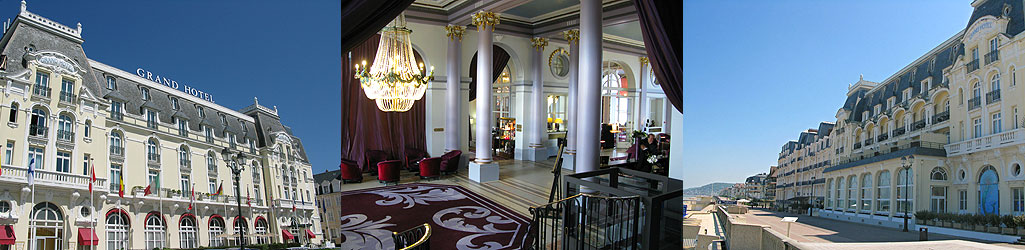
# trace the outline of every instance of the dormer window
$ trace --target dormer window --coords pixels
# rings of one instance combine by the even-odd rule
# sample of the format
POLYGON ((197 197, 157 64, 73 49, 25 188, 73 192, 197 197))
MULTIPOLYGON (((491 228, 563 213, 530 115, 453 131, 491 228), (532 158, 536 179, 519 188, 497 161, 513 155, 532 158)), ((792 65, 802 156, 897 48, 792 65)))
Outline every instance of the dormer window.
POLYGON ((116 88, 116 79, 112 76, 107 76, 106 78, 107 84, 107 88, 110 90, 115 90, 116 88))
POLYGON ((881 106, 880 104, 876 104, 874 108, 874 114, 878 115, 878 113, 879 115, 881 110, 881 106))
POLYGON ((999 38, 995 37, 990 40, 990 51, 997 51, 998 49, 998 39, 999 38))
POLYGON ((205 113, 203 107, 197 105, 197 107, 196 105, 197 111, 198 113, 201 118, 205 118, 205 113))
POLYGON ((912 89, 910 88, 908 88, 903 91, 903 100, 904 102, 908 102, 911 98, 911 93, 912 89))
POLYGON ((861 118, 862 122, 868 121, 867 120, 869 115, 869 111, 863 111, 862 120, 861 118))
POLYGON ((180 108, 179 102, 177 98, 171 98, 170 101, 171 101, 171 105, 173 110, 179 110, 180 108))
POLYGON ((226 117, 224 114, 220 114, 220 118, 223 125, 227 126, 228 124, 226 117))
POLYGON ((149 100, 150 96, 149 89, 147 88, 141 88, 142 98, 144 100, 149 100))
POLYGON ((889 97, 887 101, 887 108, 891 108, 894 107, 895 103, 895 97, 889 97))

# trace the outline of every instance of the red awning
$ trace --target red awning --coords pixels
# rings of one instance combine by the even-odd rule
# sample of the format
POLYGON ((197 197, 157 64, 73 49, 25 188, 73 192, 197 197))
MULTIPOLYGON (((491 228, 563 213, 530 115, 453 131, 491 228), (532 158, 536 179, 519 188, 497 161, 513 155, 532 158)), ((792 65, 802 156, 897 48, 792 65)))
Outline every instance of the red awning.
POLYGON ((14 245, 16 237, 15 238, 14 230, 12 225, 0 225, 0 245, 14 245))
POLYGON ((79 245, 85 245, 83 246, 94 245, 98 245, 99 240, 92 228, 78 228, 78 239, 79 245))
POLYGON ((294 238, 294 237, 289 231, 282 229, 282 235, 285 241, 286 240, 293 240, 294 238))
POLYGON ((307 229, 306 228, 306 233, 308 238, 311 239, 316 238, 314 233, 311 230, 307 229))

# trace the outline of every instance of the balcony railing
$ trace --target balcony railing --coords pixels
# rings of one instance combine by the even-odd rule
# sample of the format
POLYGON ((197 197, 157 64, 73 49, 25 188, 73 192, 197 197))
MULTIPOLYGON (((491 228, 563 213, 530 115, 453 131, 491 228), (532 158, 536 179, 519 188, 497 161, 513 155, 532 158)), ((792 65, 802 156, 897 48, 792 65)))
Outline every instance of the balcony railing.
POLYGON ((886 134, 882 134, 877 137, 877 141, 886 141, 884 140, 888 139, 888 135, 886 134))
POLYGON ((865 140, 864 145, 867 146, 871 145, 875 142, 874 141, 872 138, 868 138, 870 139, 865 140))
MULTIPOLYGON (((41 168, 36 168, 34 171, 34 181, 36 185, 44 185, 56 187, 63 187, 87 190, 90 180, 89 176, 63 172, 48 170, 41 168)), ((0 183, 7 181, 22 183, 26 183, 28 174, 27 168, 19 166, 3 166, 3 175, 0 175, 0 183)), ((103 187, 107 187, 106 178, 97 178, 94 187, 100 191, 104 191, 103 187)))
POLYGON ((947 110, 939 113, 933 116, 933 122, 934 124, 942 122, 949 120, 949 110, 947 110))
POLYGON ((29 134, 30 136, 43 137, 47 137, 48 128, 46 126, 38 125, 30 125, 29 130, 29 134))
POLYGON ((111 115, 111 119, 119 121, 122 121, 123 119, 123 113, 121 112, 111 112, 110 115, 111 115))
POLYGON ((973 110, 980 107, 981 105, 981 97, 975 97, 968 100, 969 108, 969 110, 973 110))
POLYGON ((110 148, 110 154, 112 155, 119 156, 123 156, 124 154, 124 148, 122 147, 111 145, 110 148))
POLYGON ((906 131, 904 127, 900 127, 900 128, 895 129, 892 131, 892 135, 895 137, 905 134, 906 131))
POLYGON ((39 85, 38 84, 33 87, 33 96, 43 97, 46 98, 50 98, 51 89, 45 86, 39 85))
POLYGON ((995 102, 1000 100, 1001 97, 999 88, 994 90, 986 94, 986 102, 987 104, 991 104, 995 102))
POLYGON ((853 149, 859 149, 863 146, 862 145, 859 141, 858 143, 855 143, 853 147, 855 148, 853 149))
POLYGON ((182 159, 179 161, 180 167, 185 168, 191 168, 191 160, 186 159, 182 159))
POLYGON ((917 121, 911 124, 911 130, 914 131, 925 127, 926 125, 925 119, 924 118, 922 119, 917 121))
POLYGON ((62 102, 70 103, 74 103, 77 99, 77 98, 73 93, 69 93, 64 91, 61 91, 59 95, 60 96, 59 100, 62 102))
POLYGON ((972 139, 970 139, 955 143, 951 143, 945 146, 948 156, 953 156, 966 154, 997 147, 1001 147, 1022 144, 1025 140, 1025 127, 1013 130, 972 139))
POLYGON ((999 60, 999 50, 993 50, 985 55, 985 64, 988 65, 995 61, 999 60))
POLYGON ((160 154, 156 153, 147 153, 147 160, 151 162, 160 162, 160 154))
POLYGON ((57 134, 57 138, 58 140, 67 141, 72 141, 74 137, 74 133, 75 132, 66 130, 60 129, 58 129, 57 134))
POLYGON ((979 69, 979 61, 980 60, 976 59, 966 64, 966 65, 968 73, 970 73, 978 69, 979 69))

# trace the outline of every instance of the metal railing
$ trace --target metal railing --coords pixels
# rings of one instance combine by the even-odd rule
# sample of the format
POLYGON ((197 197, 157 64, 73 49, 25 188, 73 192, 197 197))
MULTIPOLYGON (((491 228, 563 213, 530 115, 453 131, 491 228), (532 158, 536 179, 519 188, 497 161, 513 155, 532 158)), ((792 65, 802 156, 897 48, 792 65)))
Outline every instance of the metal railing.
POLYGON ((529 209, 533 218, 528 231, 529 237, 532 241, 528 249, 640 249, 641 205, 639 196, 621 197, 608 197, 586 194, 578 194, 555 202, 529 209))
POLYGON ((111 119, 119 121, 122 121, 123 119, 123 113, 118 111, 114 111, 110 113, 111 119))
POLYGON ((856 142, 853 146, 854 149, 859 149, 863 146, 862 145, 859 141, 857 144, 856 142))
POLYGON ((30 125, 29 130, 29 134, 30 136, 43 137, 47 137, 48 129, 46 126, 40 125, 30 125))
POLYGON ((968 73, 970 73, 978 69, 979 69, 979 60, 977 59, 975 59, 970 62, 966 64, 967 69, 968 73))
POLYGON ((392 238, 395 244, 395 249, 408 250, 424 250, 429 249, 430 245, 429 240, 432 234, 430 225, 426 223, 401 232, 393 232, 392 238))
POLYGON ((890 137, 886 134, 882 134, 877 137, 878 138, 877 141, 884 141, 890 137))
POLYGON ((185 159, 180 159, 179 163, 181 167, 186 168, 191 168, 191 160, 185 159))
POLYGON ((73 93, 69 93, 64 91, 61 91, 59 95, 59 100, 62 102, 70 103, 74 103, 77 99, 77 98, 73 93))
POLYGON ((147 160, 153 162, 160 162, 160 154, 150 152, 152 153, 147 153, 147 160))
POLYGON ((933 124, 938 123, 949 120, 949 110, 941 112, 933 116, 933 124))
POLYGON ((124 155, 124 148, 122 147, 111 145, 110 148, 110 153, 111 155, 122 156, 124 155))
POLYGON ((996 101, 1000 100, 1001 96, 1000 93, 1000 89, 996 89, 986 94, 986 103, 989 104, 990 104, 996 101))
POLYGON ((901 127, 900 128, 894 129, 892 132, 892 134, 894 137, 902 135, 906 132, 905 128, 901 127))
POLYGON ((33 88, 33 95, 46 98, 50 98, 51 90, 49 87, 41 85, 36 84, 33 88))
POLYGON ((999 50, 991 50, 993 51, 989 52, 984 56, 985 62, 986 65, 990 64, 998 60, 999 60, 999 50))
POLYGON ((913 131, 924 128, 926 125, 925 119, 923 118, 911 124, 911 130, 913 131))
POLYGON ((58 129, 57 134, 57 138, 58 140, 67 141, 73 141, 74 136, 74 132, 68 130, 58 129))
POLYGON ((981 105, 981 97, 974 97, 968 100, 969 107, 969 110, 972 110, 980 107, 981 105))

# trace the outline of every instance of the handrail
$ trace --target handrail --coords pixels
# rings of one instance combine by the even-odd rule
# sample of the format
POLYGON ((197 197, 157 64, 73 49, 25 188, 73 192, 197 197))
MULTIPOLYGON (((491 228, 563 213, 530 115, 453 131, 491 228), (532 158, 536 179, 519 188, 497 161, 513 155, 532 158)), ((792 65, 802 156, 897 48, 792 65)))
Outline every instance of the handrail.
MULTIPOLYGON (((428 241, 432 233, 430 225, 427 222, 421 225, 424 229, 423 235, 417 241, 410 245, 405 247, 401 248, 401 250, 409 250, 416 249, 420 247, 426 247, 426 245, 422 245, 428 241)), ((402 232, 393 232, 393 237, 397 237, 403 234, 410 233, 420 228, 420 226, 415 227, 402 232)), ((395 243, 398 244, 398 242, 395 243)))

